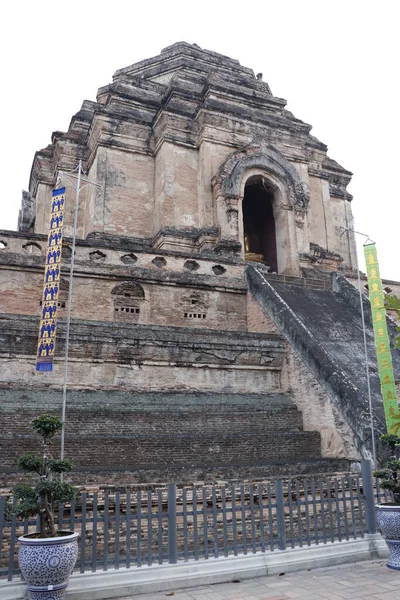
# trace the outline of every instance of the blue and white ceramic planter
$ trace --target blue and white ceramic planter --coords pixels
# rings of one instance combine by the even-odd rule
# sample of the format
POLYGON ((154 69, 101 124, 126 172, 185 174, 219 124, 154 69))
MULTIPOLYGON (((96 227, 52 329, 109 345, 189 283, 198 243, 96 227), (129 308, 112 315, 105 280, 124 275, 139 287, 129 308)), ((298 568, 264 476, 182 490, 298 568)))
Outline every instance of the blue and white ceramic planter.
POLYGON ((64 534, 57 537, 45 538, 38 538, 27 536, 19 537, 20 546, 18 558, 21 572, 26 582, 31 600, 63 600, 65 591, 76 562, 78 553, 78 533, 60 532, 64 534))
POLYGON ((387 564, 388 567, 393 569, 400 570, 400 505, 390 504, 376 504, 377 523, 385 538, 389 551, 389 558, 387 564))

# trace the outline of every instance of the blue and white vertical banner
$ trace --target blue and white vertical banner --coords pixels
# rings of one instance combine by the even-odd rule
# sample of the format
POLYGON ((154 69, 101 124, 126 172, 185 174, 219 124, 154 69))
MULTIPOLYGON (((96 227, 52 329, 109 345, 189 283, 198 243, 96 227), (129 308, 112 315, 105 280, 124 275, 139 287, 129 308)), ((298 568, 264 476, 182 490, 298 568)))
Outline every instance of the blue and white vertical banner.
POLYGON ((65 196, 65 187, 52 191, 52 198, 45 266, 44 280, 42 302, 37 351, 36 371, 52 371, 56 340, 56 329, 57 323, 56 319, 61 273, 60 273, 62 242, 62 234, 64 218, 65 196))

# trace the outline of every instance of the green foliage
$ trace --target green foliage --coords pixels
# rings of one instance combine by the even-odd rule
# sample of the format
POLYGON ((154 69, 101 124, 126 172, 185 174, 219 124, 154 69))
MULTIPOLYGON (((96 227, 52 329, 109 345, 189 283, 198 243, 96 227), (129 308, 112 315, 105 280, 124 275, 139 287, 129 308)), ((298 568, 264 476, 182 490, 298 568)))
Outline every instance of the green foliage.
POLYGON ((37 496, 33 487, 29 485, 24 483, 20 483, 15 486, 13 491, 15 496, 17 500, 23 500, 32 501, 32 502, 36 500, 37 496))
POLYGON ((62 421, 57 417, 46 414, 44 414, 32 420, 32 426, 36 433, 47 441, 55 436, 62 428, 62 421))
POLYGON ((40 504, 38 501, 34 501, 30 502, 29 500, 22 499, 17 506, 13 511, 18 517, 24 518, 31 517, 35 516, 40 513, 40 504))
POLYGON ((56 474, 71 472, 73 469, 73 462, 67 459, 62 460, 58 459, 52 459, 48 461, 48 468, 54 473, 58 473, 56 474))
POLYGON ((26 453, 19 457, 17 462, 18 468, 26 472, 36 473, 41 474, 43 463, 42 458, 26 453))
POLYGON ((391 434, 387 433, 389 434, 384 434, 380 436, 380 439, 382 443, 389 446, 392 452, 395 452, 396 447, 400 447, 400 438, 396 435, 391 434))
POLYGON ((385 296, 385 303, 388 310, 400 311, 400 299, 396 296, 392 294, 385 296))
POLYGON ((47 500, 50 504, 63 503, 71 501, 75 497, 76 491, 74 487, 67 483, 62 482, 58 481, 40 480, 33 489, 38 496, 46 495, 47 500))
POLYGON ((393 480, 389 479, 385 479, 381 481, 381 487, 384 489, 386 489, 398 494, 399 493, 398 490, 399 487, 397 482, 393 480))
POLYGON ((400 469, 400 460, 396 459, 390 459, 387 464, 387 468, 390 470, 394 470, 399 471, 400 469))
POLYGON ((40 521, 40 537, 54 537, 58 534, 55 529, 53 510, 58 504, 72 501, 76 494, 76 488, 70 484, 60 481, 61 474, 70 472, 73 468, 72 461, 65 459, 61 460, 52 458, 49 451, 49 442, 62 428, 62 422, 59 418, 44 414, 34 419, 31 426, 42 439, 44 449, 43 458, 27 453, 18 458, 18 467, 25 472, 35 473, 40 476, 35 485, 29 485, 24 483, 15 485, 14 494, 17 503, 12 509, 13 514, 23 518, 39 515, 40 521))
POLYGON ((13 507, 11 503, 12 502, 6 502, 5 505, 5 509, 4 518, 6 522, 7 522, 11 521, 14 513, 13 511, 13 507))
POLYGON ((23 518, 34 516, 39 513, 40 509, 40 505, 38 499, 38 495, 33 487, 27 484, 21 483, 14 486, 14 495, 18 502, 16 506, 13 510, 14 514, 23 518))
POLYGON ((381 488, 392 491, 395 503, 400 504, 400 480, 399 476, 400 468, 400 461, 395 454, 397 449, 400 445, 400 437, 390 434, 385 434, 380 437, 380 439, 383 443, 389 446, 393 455, 387 463, 385 469, 375 471, 373 475, 380 480, 381 488))
POLYGON ((388 469, 384 469, 386 470, 377 470, 373 472, 374 477, 384 480, 387 476, 390 473, 388 469))

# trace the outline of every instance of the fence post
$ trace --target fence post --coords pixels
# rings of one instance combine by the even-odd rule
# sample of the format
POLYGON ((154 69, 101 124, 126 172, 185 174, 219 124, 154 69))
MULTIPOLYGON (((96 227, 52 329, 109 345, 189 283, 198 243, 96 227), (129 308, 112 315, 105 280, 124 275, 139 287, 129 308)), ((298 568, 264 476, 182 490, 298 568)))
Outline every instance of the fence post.
POLYGON ((278 547, 281 551, 286 549, 286 539, 285 524, 284 503, 283 484, 282 480, 275 480, 276 504, 277 525, 278 537, 278 547))
POLYGON ((168 484, 168 562, 171 564, 177 564, 177 533, 176 510, 176 484, 168 484))
POLYGON ((375 506, 374 495, 372 471, 372 465, 371 460, 361 459, 361 467, 363 486, 363 494, 365 499, 366 515, 366 528, 368 533, 374 534, 377 532, 377 528, 375 506))

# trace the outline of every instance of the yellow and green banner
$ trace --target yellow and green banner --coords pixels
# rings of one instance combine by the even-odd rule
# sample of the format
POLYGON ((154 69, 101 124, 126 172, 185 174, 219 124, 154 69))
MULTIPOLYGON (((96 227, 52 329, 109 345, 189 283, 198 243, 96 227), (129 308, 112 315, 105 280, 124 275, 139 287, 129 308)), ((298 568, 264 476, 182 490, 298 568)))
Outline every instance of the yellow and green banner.
POLYGON ((52 371, 55 349, 57 320, 56 316, 58 304, 59 287, 61 278, 61 269, 62 235, 64 215, 65 197, 65 187, 52 191, 52 198, 46 254, 43 293, 41 307, 41 317, 39 329, 36 363, 36 371, 52 371))
POLYGON ((387 430, 389 434, 399 435, 400 427, 400 415, 395 384, 390 346, 390 342, 387 328, 384 295, 379 270, 376 247, 376 244, 369 244, 364 246, 364 251, 366 264, 368 284, 376 351, 378 366, 387 430))

